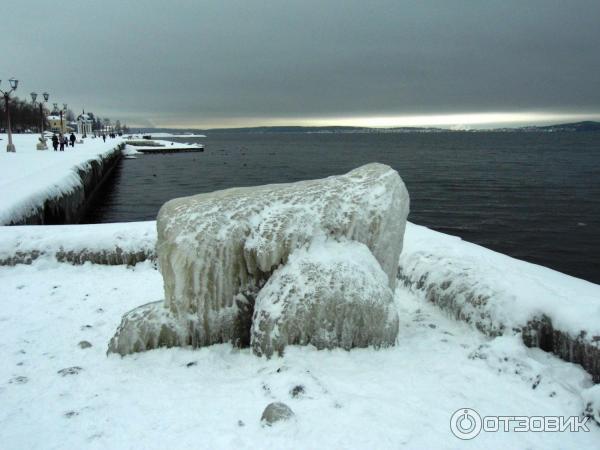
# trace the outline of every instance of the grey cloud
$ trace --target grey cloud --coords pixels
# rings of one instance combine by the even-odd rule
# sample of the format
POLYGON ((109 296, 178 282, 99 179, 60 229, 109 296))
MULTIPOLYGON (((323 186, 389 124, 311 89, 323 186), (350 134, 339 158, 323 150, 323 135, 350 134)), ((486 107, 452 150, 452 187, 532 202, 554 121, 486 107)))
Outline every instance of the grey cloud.
POLYGON ((448 113, 454 112, 535 110, 600 112, 600 26, 600 3, 596 0, 559 1, 551 0, 458 1, 436 0, 408 1, 276 1, 157 1, 26 1, 2 6, 8 27, 0 44, 3 72, 0 78, 19 77, 22 83, 21 96, 31 90, 49 90, 54 100, 127 120, 177 123, 178 119, 201 124, 231 117, 281 117, 298 118, 315 116, 448 113))

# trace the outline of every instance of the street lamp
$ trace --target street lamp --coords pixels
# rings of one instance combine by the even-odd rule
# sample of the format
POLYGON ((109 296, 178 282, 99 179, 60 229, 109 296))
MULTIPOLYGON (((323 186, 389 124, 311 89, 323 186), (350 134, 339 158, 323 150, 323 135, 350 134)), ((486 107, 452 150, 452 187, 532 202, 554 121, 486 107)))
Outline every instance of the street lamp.
POLYGON ((7 152, 16 152, 15 146, 12 142, 12 133, 10 120, 9 99, 9 94, 16 90, 18 85, 18 80, 11 78, 9 82, 11 89, 5 92, 0 89, 0 93, 4 96, 6 110, 7 122, 8 141, 7 148, 7 152))
MULTIPOLYGON (((37 150, 47 150, 46 140, 44 136, 44 120, 43 107, 43 103, 47 102, 49 98, 49 94, 46 92, 42 93, 43 98, 43 102, 41 101, 39 102, 40 118, 40 135, 39 142, 37 145, 37 150)), ((30 95, 34 104, 35 104, 38 94, 33 91, 30 95)))

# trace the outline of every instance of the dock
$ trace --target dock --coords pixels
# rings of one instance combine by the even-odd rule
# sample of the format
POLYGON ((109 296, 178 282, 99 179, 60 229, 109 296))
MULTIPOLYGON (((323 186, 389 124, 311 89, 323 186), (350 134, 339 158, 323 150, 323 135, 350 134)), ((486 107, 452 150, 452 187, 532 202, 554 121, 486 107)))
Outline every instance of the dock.
POLYGON ((203 152, 204 150, 203 146, 199 147, 192 148, 188 147, 184 148, 176 147, 178 148, 166 147, 144 148, 135 148, 138 152, 147 154, 156 153, 164 154, 169 153, 174 153, 197 152, 203 152))
POLYGON ((163 154, 170 153, 199 152, 204 152, 204 145, 200 144, 191 144, 181 143, 163 140, 145 140, 127 140, 126 144, 135 148, 137 152, 146 154, 159 153, 163 154))

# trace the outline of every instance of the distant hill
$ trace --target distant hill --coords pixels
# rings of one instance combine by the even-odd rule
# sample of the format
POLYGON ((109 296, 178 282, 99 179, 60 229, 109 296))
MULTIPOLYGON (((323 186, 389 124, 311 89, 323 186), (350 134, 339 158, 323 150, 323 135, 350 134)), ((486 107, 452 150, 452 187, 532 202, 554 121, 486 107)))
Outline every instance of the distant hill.
POLYGON ((183 129, 161 128, 139 128, 134 131, 138 133, 150 133, 166 132, 175 134, 196 133, 208 133, 212 134, 223 133, 254 133, 258 134, 277 133, 322 133, 326 134, 331 133, 410 133, 437 132, 444 132, 451 131, 442 128, 424 127, 405 127, 383 128, 358 127, 348 126, 261 126, 259 127, 221 128, 207 129, 183 129))
POLYGON ((175 134, 196 133, 208 133, 212 134, 225 133, 253 133, 258 134, 281 133, 321 133, 325 134, 332 133, 413 133, 466 132, 488 132, 492 131, 503 132, 581 132, 600 131, 600 122, 592 121, 582 121, 582 122, 558 124, 545 126, 531 126, 516 128, 504 128, 472 130, 453 130, 441 128, 429 127, 404 127, 382 128, 359 127, 345 126, 316 126, 312 127, 300 126, 273 126, 205 129, 142 128, 135 131, 148 134, 162 132, 166 132, 175 134))
POLYGON ((600 131, 600 122, 592 121, 583 121, 581 122, 551 125, 549 126, 533 127, 546 131, 600 131))

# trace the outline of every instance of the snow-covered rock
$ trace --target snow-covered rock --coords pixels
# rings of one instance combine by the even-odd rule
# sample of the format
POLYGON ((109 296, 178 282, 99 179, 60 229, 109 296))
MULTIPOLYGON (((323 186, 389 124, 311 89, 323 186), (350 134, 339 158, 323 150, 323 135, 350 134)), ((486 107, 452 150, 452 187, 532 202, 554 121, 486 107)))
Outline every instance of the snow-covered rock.
MULTIPOLYGON (((354 241, 366 245, 383 271, 387 287, 394 290, 398 265, 409 206, 408 193, 398 173, 389 167, 381 164, 368 164, 344 175, 295 183, 231 189, 171 200, 162 207, 158 214, 157 227, 158 232, 157 255, 164 282, 165 300, 164 307, 179 324, 175 328, 185 330, 185 335, 177 337, 177 346, 187 342, 197 347, 228 341, 242 346, 249 342, 251 312, 256 295, 275 270, 286 262, 293 251, 310 243, 318 236, 327 236, 331 239, 354 241)), ((113 341, 118 341, 118 352, 122 354, 152 348, 163 343, 158 337, 165 323, 152 305, 152 311, 145 313, 143 308, 126 317, 113 341), (139 340, 140 332, 153 338, 139 340), (145 326, 136 322, 146 320, 145 326)))
POLYGON ((292 410, 285 403, 279 402, 274 402, 267 405, 261 417, 261 422, 266 425, 270 426, 277 422, 282 421, 290 420, 295 416, 292 410))
POLYGON ((275 352, 282 353, 285 345, 313 345, 319 349, 340 347, 348 350, 354 347, 366 347, 372 345, 376 347, 393 345, 398 332, 398 315, 393 303, 393 294, 388 285, 386 276, 379 264, 365 245, 354 242, 337 242, 330 240, 323 242, 319 238, 307 248, 297 250, 291 254, 287 263, 275 272, 257 295, 252 324, 251 344, 255 354, 271 356, 275 352))

